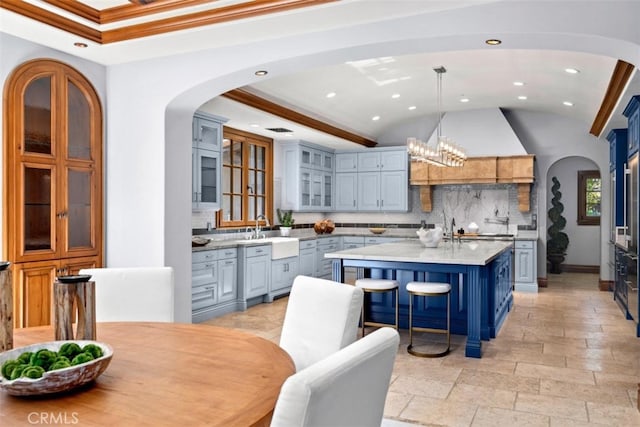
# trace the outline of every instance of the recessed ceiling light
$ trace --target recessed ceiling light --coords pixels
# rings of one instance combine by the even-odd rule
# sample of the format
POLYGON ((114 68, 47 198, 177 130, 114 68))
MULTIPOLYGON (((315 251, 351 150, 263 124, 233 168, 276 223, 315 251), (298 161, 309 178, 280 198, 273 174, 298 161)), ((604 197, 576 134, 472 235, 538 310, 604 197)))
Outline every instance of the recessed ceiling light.
POLYGON ((579 70, 574 68, 565 68, 565 72, 571 74, 575 74, 579 73, 579 70))
POLYGON ((285 136, 291 137, 294 135, 291 133, 286 133, 285 136))
POLYGON ((378 121, 380 118, 380 116, 375 116, 373 117, 372 118, 373 121, 378 121))
POLYGON ((256 128, 260 127, 260 125, 255 123, 251 123, 253 124, 250 124, 250 127, 256 128))
POLYGON ((526 100, 527 98, 527 96, 521 95, 522 96, 518 96, 517 99, 522 100, 526 100))
POLYGON ((259 70, 254 73, 257 76, 264 76, 268 74, 268 71, 264 70, 259 70))
POLYGON ((408 110, 414 110, 418 107, 414 106, 410 106, 409 105, 408 110))
POLYGON ((503 42, 502 41, 498 39, 488 39, 484 42, 488 45, 494 46, 499 45, 503 42))
POLYGON ((470 101, 470 99, 465 97, 464 97, 460 99, 461 104, 462 103, 466 103, 470 101))
POLYGON ((326 94, 327 99, 328 98, 332 98, 336 96, 336 93, 334 92, 330 92, 326 94))
POLYGON ((515 86, 524 86, 525 84, 524 82, 518 81, 514 81, 513 84, 515 86))
POLYGON ((564 101, 563 104, 563 105, 568 106, 573 106, 574 104, 572 102, 568 101, 564 101))
POLYGON ((396 99, 400 97, 400 94, 396 94, 398 93, 394 94, 391 96, 391 98, 396 99))
POLYGON ((88 46, 88 44, 81 42, 75 42, 74 45, 75 47, 82 48, 87 48, 88 46))

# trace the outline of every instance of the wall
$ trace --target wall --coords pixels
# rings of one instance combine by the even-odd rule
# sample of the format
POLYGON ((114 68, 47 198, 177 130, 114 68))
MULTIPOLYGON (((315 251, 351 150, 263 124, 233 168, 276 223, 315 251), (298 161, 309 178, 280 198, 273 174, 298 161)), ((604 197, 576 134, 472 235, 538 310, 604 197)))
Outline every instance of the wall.
MULTIPOLYGON (((577 172, 581 170, 597 170, 598 166, 593 161, 579 157, 566 157, 553 164, 547 172, 547 179, 548 183, 546 213, 552 207, 551 202, 553 195, 551 191, 551 177, 557 177, 561 186, 559 190, 562 194, 561 201, 564 207, 563 215, 567 222, 564 232, 568 235, 570 243, 566 254, 565 264, 591 266, 600 266, 600 226, 582 226, 577 224, 577 172)), ((602 192, 603 198, 607 194, 602 192)))

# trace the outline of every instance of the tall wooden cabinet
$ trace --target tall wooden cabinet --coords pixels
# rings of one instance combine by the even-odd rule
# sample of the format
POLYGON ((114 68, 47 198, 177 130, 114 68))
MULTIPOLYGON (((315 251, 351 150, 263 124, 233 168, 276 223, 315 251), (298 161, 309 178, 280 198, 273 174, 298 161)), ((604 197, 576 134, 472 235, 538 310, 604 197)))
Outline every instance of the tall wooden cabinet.
POLYGON ((19 66, 7 81, 4 104, 6 131, 4 136, 5 212, 3 219, 4 258, 12 262, 14 290, 14 317, 17 328, 50 324, 52 312, 52 284, 55 276, 74 274, 81 268, 102 266, 102 110, 97 94, 89 81, 73 68, 55 60, 34 60, 19 66))

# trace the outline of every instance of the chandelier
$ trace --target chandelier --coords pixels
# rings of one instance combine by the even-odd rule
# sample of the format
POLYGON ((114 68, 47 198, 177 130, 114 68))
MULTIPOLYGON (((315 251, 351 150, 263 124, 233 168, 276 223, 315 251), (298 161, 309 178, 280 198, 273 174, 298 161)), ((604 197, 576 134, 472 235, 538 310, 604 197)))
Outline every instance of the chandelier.
POLYGON ((414 137, 407 138, 407 149, 412 161, 424 162, 441 167, 459 167, 463 166, 466 159, 466 153, 464 149, 442 134, 442 74, 446 73, 446 69, 442 66, 433 69, 437 74, 437 90, 438 112, 437 137, 435 146, 431 146, 426 142, 424 142, 414 137))

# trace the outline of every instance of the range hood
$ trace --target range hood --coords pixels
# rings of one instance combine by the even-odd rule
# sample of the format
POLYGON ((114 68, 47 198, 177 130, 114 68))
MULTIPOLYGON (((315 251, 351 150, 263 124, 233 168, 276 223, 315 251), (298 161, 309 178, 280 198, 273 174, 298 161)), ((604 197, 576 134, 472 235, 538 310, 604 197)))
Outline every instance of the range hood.
MULTIPOLYGON (((530 187, 534 180, 534 155, 528 154, 499 108, 446 113, 442 120, 443 135, 447 136, 466 149, 468 158, 463 167, 444 168, 420 162, 411 162, 410 185, 419 185, 422 211, 430 212, 432 208, 432 186, 442 184, 481 184, 512 183, 518 186, 519 210, 525 212, 530 211, 530 187)), ((434 132, 429 140, 430 145, 434 146, 437 139, 437 131, 434 132)))

